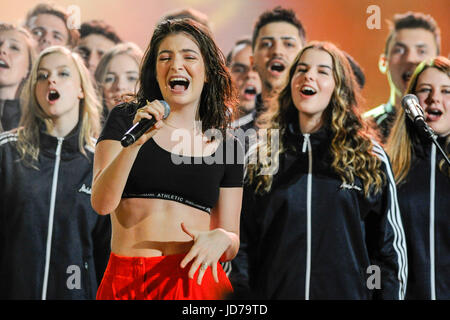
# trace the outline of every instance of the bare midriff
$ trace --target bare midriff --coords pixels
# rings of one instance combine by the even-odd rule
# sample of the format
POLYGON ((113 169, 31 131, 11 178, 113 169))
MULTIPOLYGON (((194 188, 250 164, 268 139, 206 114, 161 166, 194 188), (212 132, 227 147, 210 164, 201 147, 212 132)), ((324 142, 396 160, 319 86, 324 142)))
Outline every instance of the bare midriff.
POLYGON ((193 239, 186 233, 182 230, 181 222, 189 229, 201 231, 208 231, 210 227, 210 218, 209 214, 201 210, 174 201, 159 199, 127 198, 123 198, 115 211, 111 213, 112 231, 111 249, 114 254, 122 256, 137 257, 149 257, 187 253, 193 245, 193 239))

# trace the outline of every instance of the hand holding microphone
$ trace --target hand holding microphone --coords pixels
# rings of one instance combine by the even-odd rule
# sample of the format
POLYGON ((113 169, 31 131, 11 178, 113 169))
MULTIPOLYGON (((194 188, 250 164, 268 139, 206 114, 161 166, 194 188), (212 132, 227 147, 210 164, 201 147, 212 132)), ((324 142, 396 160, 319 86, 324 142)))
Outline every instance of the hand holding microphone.
MULTIPOLYGON (((167 118, 170 112, 170 108, 168 104, 163 100, 155 100, 151 103, 147 101, 147 105, 143 107, 138 109, 136 113, 133 126, 126 132, 121 140, 122 147, 127 147, 132 144, 139 140, 140 137, 144 135, 153 127, 159 129, 162 125, 159 121, 167 118)), ((146 141, 150 138, 149 136, 146 141)))

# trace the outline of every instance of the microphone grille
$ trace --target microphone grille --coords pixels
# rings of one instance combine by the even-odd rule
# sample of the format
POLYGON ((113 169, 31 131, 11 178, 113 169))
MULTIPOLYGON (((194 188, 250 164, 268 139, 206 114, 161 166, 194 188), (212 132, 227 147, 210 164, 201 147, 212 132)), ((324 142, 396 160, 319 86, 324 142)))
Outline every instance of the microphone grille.
POLYGON ((410 104, 408 103, 415 102, 416 104, 420 104, 419 103, 418 97, 413 94, 406 94, 402 99, 401 103, 404 108, 405 108, 410 104))

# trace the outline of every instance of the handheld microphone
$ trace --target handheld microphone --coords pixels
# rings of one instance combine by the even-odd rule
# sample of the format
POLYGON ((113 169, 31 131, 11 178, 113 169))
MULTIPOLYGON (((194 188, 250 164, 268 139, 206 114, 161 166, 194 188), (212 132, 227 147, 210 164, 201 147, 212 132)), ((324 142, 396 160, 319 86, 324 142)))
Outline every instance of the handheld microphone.
MULTIPOLYGON (((121 140, 122 147, 127 147, 132 144, 137 140, 154 125, 157 121, 155 117, 151 119, 144 118, 135 124, 126 132, 121 140)), ((159 100, 164 106, 164 114, 163 119, 167 118, 170 112, 170 107, 165 100, 159 100)))

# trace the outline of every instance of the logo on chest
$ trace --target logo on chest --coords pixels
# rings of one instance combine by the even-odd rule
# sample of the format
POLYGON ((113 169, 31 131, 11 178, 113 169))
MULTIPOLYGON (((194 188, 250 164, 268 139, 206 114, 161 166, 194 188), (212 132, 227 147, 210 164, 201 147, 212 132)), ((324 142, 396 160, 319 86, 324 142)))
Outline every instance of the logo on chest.
POLYGON ((78 191, 78 192, 83 193, 90 195, 91 195, 91 187, 89 187, 84 184, 83 184, 78 191))
POLYGON ((362 188, 354 184, 352 184, 342 183, 340 187, 340 189, 356 190, 360 192, 362 191, 362 188))

